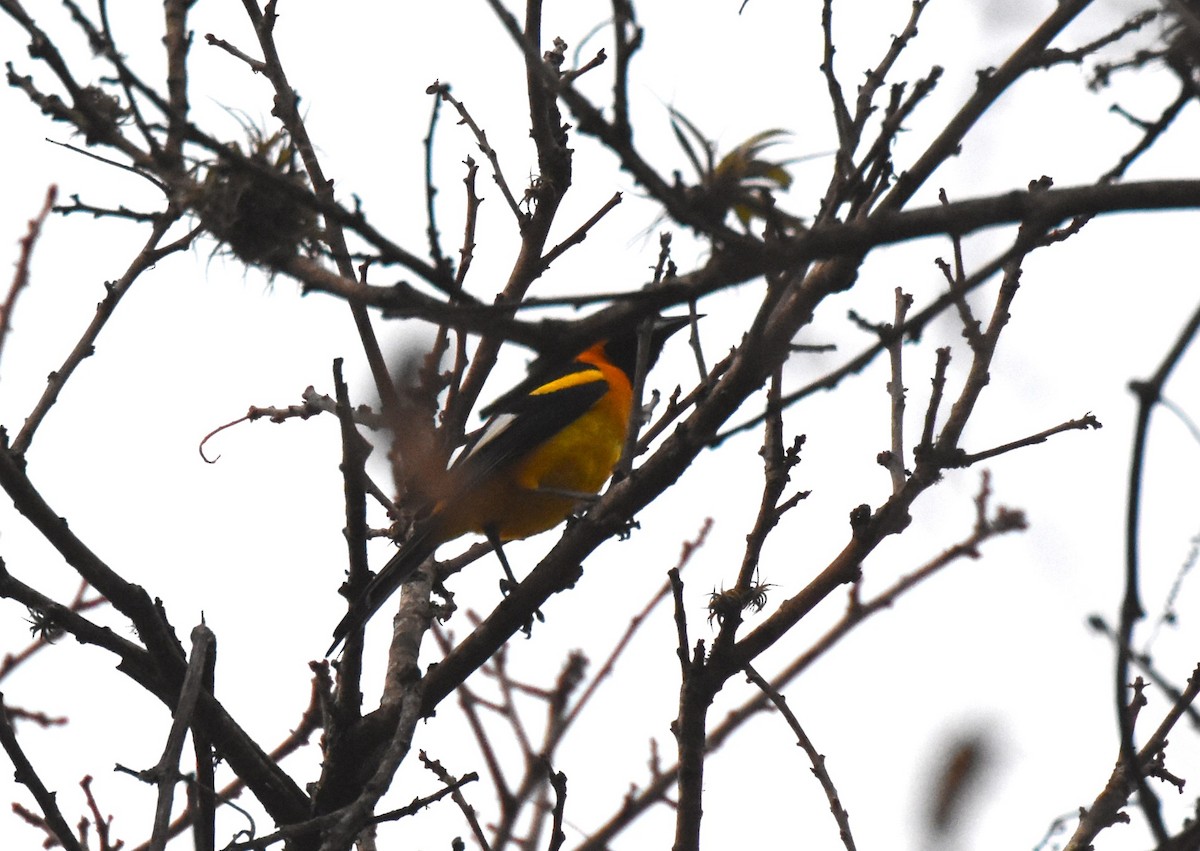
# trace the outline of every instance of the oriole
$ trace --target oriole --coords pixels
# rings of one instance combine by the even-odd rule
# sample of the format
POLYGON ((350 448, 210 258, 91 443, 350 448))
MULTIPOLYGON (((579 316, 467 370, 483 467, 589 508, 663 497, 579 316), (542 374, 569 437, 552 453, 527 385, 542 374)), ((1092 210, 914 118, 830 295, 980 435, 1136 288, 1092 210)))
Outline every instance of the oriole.
MULTIPOLYGON (((363 628, 368 620, 414 571, 442 544, 469 532, 485 534, 493 544, 522 539, 553 528, 566 519, 584 498, 598 494, 619 460, 628 434, 632 411, 632 382, 637 362, 639 334, 635 328, 596 343, 570 361, 532 374, 534 388, 524 392, 525 382, 489 406, 494 413, 447 471, 449 495, 438 501, 429 514, 416 523, 411 537, 378 573, 335 629, 329 655, 347 635, 363 628)), ((669 336, 690 322, 687 316, 657 319, 648 337, 647 368, 655 362, 669 336)))

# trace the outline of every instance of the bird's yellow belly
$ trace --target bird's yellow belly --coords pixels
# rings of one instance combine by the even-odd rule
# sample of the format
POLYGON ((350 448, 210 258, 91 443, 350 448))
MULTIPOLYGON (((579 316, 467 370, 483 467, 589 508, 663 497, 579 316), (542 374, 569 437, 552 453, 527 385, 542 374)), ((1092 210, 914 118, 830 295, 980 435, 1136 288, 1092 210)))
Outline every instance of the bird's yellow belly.
POLYGON ((628 421, 621 410, 612 410, 602 402, 519 462, 500 470, 445 512, 444 541, 469 532, 484 533, 490 526, 503 541, 522 539, 547 530, 561 523, 581 505, 577 495, 595 495, 600 491, 620 458, 628 421))

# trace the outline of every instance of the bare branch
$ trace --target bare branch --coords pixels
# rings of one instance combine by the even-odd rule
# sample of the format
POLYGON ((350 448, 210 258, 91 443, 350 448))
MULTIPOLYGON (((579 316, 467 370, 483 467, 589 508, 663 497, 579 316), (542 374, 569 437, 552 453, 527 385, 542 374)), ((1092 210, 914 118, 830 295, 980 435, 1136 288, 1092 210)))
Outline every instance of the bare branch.
POLYGON ((0 743, 13 766, 15 779, 29 789, 45 817, 47 825, 55 837, 66 851, 85 851, 74 835, 58 807, 55 793, 48 790, 20 746, 12 726, 7 709, 3 703, 3 696, 0 694, 0 743))
POLYGON ((746 672, 748 680, 758 686, 781 713, 796 736, 797 742, 809 758, 812 772, 818 779, 829 802, 830 809, 838 826, 840 838, 847 851, 855 851, 855 846, 849 824, 848 813, 843 806, 838 792, 826 768, 825 756, 819 753, 793 713, 784 696, 756 671, 748 665, 746 672))
MULTIPOLYGON (((1126 522, 1125 585, 1120 613, 1115 670, 1115 693, 1121 744, 1120 761, 1127 766, 1139 765, 1133 739, 1133 718, 1125 702, 1133 630, 1137 621, 1145 615, 1140 599, 1139 535, 1143 470, 1151 415, 1160 398, 1166 381, 1200 329, 1200 307, 1185 325, 1172 347, 1149 380, 1132 382, 1130 387, 1139 400, 1133 451, 1130 463, 1126 522)), ((1132 779, 1137 790, 1139 802, 1158 844, 1167 843, 1167 832, 1160 813, 1160 804, 1141 771, 1135 771, 1132 779)))
POLYGON ((29 221, 26 235, 19 241, 20 251, 13 279, 6 296, 0 307, 0 355, 7 340, 17 299, 21 293, 29 284, 31 259, 42 229, 57 196, 57 186, 52 185, 48 188, 43 205, 39 213, 29 221))
POLYGON ((523 229, 529 218, 529 214, 521 210, 517 201, 509 187, 499 163, 498 154, 488 141, 486 133, 475 121, 462 102, 450 94, 450 85, 436 81, 426 91, 451 104, 460 115, 460 123, 469 127, 476 139, 478 147, 491 164, 494 181, 499 188, 517 222, 519 229, 523 229))

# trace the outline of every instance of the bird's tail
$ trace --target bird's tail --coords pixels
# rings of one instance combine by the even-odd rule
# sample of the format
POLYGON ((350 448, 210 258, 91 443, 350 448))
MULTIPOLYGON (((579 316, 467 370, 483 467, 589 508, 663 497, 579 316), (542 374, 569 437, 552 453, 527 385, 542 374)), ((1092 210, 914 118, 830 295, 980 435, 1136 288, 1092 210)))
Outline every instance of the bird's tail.
POLYGON ((438 540, 431 525, 426 525, 424 529, 419 529, 372 579, 359 599, 352 604, 349 610, 335 628, 332 643, 325 655, 330 656, 348 635, 362 630, 368 621, 391 596, 436 550, 438 540))

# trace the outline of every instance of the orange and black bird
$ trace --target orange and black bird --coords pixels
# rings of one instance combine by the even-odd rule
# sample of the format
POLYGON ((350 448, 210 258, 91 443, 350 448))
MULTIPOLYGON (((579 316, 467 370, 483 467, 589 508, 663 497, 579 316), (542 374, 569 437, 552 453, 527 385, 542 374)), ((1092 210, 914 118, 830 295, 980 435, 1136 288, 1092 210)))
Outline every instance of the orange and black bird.
MULTIPOLYGON (((328 656, 347 635, 361 629, 398 587, 443 544, 468 532, 485 534, 504 563, 501 543, 533 536, 563 522, 583 501, 598 494, 619 461, 630 426, 633 400, 632 384, 638 359, 639 332, 636 326, 596 343, 570 360, 545 367, 536 363, 529 379, 484 410, 492 415, 447 471, 447 493, 415 524, 411 537, 374 578, 335 629, 328 656)), ((657 318, 646 340, 645 364, 652 366, 670 335, 689 323, 689 316, 657 318)))

